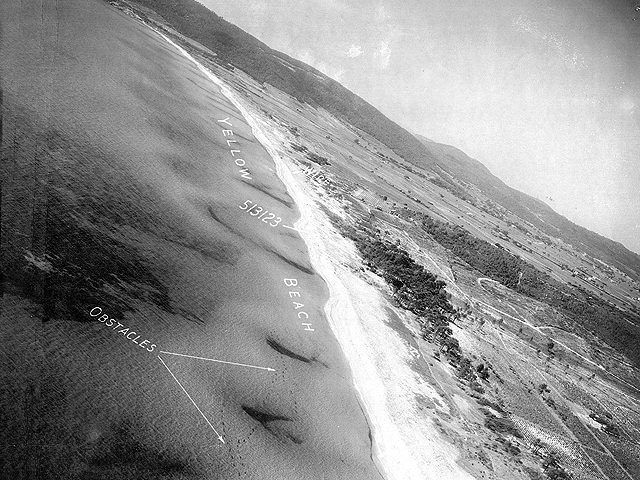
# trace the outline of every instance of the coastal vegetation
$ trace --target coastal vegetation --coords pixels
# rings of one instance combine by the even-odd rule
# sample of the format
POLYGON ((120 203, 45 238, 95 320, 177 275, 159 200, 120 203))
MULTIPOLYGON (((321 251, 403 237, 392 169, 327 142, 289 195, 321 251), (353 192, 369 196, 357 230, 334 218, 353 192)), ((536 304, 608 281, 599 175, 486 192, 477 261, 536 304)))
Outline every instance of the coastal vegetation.
POLYGON ((317 154, 313 152, 307 152, 307 158, 313 162, 320 165, 330 165, 330 163, 327 158, 317 154))
POLYGON ((545 273, 538 270, 526 261, 502 248, 474 236, 462 227, 438 220, 424 213, 406 209, 399 212, 400 216, 418 225, 437 242, 457 257, 485 276, 494 280, 517 292, 554 307, 571 319, 576 325, 589 331, 601 340, 627 356, 640 366, 640 320, 629 312, 622 311, 604 300, 593 296, 583 290, 565 285, 555 280, 545 273))
POLYGON ((422 317, 443 318, 452 313, 453 308, 448 299, 444 281, 438 280, 436 276, 427 271, 410 257, 408 253, 393 243, 383 241, 363 235, 353 235, 352 238, 366 262, 372 269, 378 273, 393 287, 396 298, 402 307, 422 317))
POLYGON ((457 368, 457 375, 468 384, 471 389, 481 394, 485 392, 480 381, 488 381, 490 376, 488 367, 481 363, 475 367, 464 354, 449 324, 461 315, 450 302, 450 296, 446 291, 446 283, 412 259, 409 253, 396 244, 382 238, 377 231, 362 222, 354 226, 350 225, 333 215, 329 214, 333 222, 345 236, 353 241, 363 259, 364 265, 383 278, 391 289, 394 301, 402 308, 415 314, 420 325, 423 339, 439 345, 439 352, 443 353, 451 364, 457 368))

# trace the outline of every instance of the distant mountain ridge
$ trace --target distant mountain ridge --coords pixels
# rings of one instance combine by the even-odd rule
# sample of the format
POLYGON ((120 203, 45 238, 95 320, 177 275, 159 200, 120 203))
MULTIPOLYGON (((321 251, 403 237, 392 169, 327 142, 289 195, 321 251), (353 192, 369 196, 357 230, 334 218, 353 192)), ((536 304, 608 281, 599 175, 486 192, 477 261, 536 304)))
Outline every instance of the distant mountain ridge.
POLYGON ((620 243, 607 238, 574 223, 556 212, 544 202, 509 186, 493 174, 480 162, 470 157, 460 150, 452 146, 438 143, 419 135, 416 135, 433 158, 438 166, 453 176, 465 182, 476 185, 490 198, 522 219, 529 222, 550 236, 559 238, 590 255, 618 268, 636 280, 640 278, 640 256, 629 250, 620 243))
POLYGON ((207 47, 217 55, 212 60, 230 69, 237 67, 261 83, 267 83, 302 102, 321 107, 379 140, 407 161, 421 168, 438 172, 438 167, 464 182, 476 185, 492 200, 551 236, 557 237, 581 250, 614 266, 636 280, 640 280, 640 257, 619 243, 606 238, 577 225, 557 213, 544 203, 510 187, 496 177, 482 164, 453 147, 418 138, 388 118, 376 108, 335 81, 309 65, 273 49, 194 0, 138 0, 133 4, 142 5, 158 13, 180 33, 207 47))

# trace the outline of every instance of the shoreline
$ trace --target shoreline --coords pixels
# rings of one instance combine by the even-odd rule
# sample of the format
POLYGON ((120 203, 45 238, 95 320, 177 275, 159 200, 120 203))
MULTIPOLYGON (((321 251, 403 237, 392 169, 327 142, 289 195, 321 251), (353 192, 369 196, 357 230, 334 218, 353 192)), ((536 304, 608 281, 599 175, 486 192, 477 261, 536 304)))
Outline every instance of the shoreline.
POLYGON ((324 306, 324 313, 332 334, 339 344, 351 373, 352 384, 370 431, 372 444, 371 457, 375 467, 386 480, 401 480, 440 477, 455 480, 474 480, 473 476, 457 463, 461 456, 458 450, 416 406, 416 395, 434 399, 440 396, 409 366, 416 353, 387 324, 386 302, 380 292, 344 265, 352 265, 359 259, 355 246, 337 232, 328 219, 315 205, 315 194, 305 182, 296 180, 288 162, 280 155, 279 148, 285 139, 274 138, 275 130, 258 115, 254 115, 236 92, 178 45, 161 33, 156 31, 202 71, 241 114, 250 127, 254 136, 273 160, 278 176, 293 199, 300 215, 294 226, 308 248, 310 263, 324 281, 330 293, 324 306))
POLYGON ((265 132, 273 133, 273 129, 258 117, 254 117, 249 110, 223 82, 208 72, 223 93, 239 110, 252 129, 253 134, 273 159, 277 173, 300 212, 300 218, 293 224, 307 246, 312 266, 324 280, 329 290, 329 297, 324 307, 325 316, 333 334, 339 343, 352 375, 352 382, 371 432, 373 462, 386 480, 402 480, 441 477, 453 480, 474 480, 473 476, 458 464, 460 453, 446 438, 439 434, 434 424, 415 409, 415 395, 439 397, 408 365, 414 359, 409 349, 385 323, 386 315, 383 295, 344 266, 359 257, 354 246, 337 232, 328 219, 315 205, 314 194, 304 181, 298 181, 279 151, 280 142, 265 132), (399 389, 393 389, 398 377, 404 382, 399 389), (425 451, 431 453, 433 458, 424 458, 425 451))
MULTIPOLYGON (((324 306, 325 316, 332 335, 339 343, 349 369, 353 372, 353 364, 345 353, 342 342, 338 336, 329 307, 335 297, 334 291, 335 287, 328 279, 325 271, 319 264, 316 246, 304 232, 300 230, 300 225, 305 224, 309 206, 306 202, 309 198, 298 189, 298 185, 291 172, 287 167, 270 140, 264 133, 257 120, 249 111, 243 102, 236 97, 237 93, 232 90, 227 84, 202 65, 185 50, 165 35, 154 29, 163 39, 173 46, 186 58, 196 65, 220 90, 222 94, 240 113, 250 127, 254 136, 273 160, 277 175, 293 199, 299 214, 298 220, 293 224, 309 251, 309 259, 313 267, 326 284, 329 294, 324 306)), ((374 466, 384 480, 390 480, 394 478, 389 476, 380 459, 380 453, 376 447, 377 427, 370 415, 365 397, 353 380, 352 372, 352 387, 356 392, 356 397, 368 427, 372 445, 371 456, 374 466)))
POLYGON ((253 116, 238 98, 228 98, 236 105, 252 128, 254 135, 274 160, 277 173, 300 211, 300 217, 294 225, 307 246, 312 266, 324 280, 329 290, 329 297, 324 308, 325 316, 333 334, 339 343, 351 371, 352 383, 365 414, 372 436, 372 455, 374 463, 386 480, 400 480, 442 477, 453 480, 474 480, 473 476, 459 465, 460 453, 450 440, 438 433, 437 427, 416 408, 415 396, 420 395, 432 398, 439 398, 438 394, 409 366, 415 355, 387 324, 386 302, 380 292, 345 266, 353 263, 359 257, 354 245, 338 233, 325 215, 316 207, 315 194, 307 183, 296 179, 288 163, 279 152, 280 140, 269 136, 273 131, 265 121, 253 116), (425 458, 425 451, 433 454, 433 458, 425 458), (400 379, 400 388, 394 385, 400 379))

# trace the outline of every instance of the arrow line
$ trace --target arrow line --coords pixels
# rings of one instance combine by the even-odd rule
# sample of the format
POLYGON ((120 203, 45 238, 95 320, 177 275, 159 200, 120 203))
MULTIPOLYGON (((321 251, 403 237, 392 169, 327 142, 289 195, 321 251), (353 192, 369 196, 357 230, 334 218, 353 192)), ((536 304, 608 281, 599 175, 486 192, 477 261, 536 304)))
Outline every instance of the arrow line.
POLYGON ((281 227, 293 230, 299 233, 305 233, 309 234, 310 233, 306 230, 303 230, 286 225, 281 225, 281 227))
POLYGON ((170 374, 186 395, 207 423, 218 437, 218 438, 222 443, 226 443, 223 438, 216 430, 208 419, 195 402, 183 386, 159 355, 158 358, 169 372, 170 374))
POLYGON ((177 356, 185 357, 195 359, 208 361, 239 366, 275 372, 276 370, 272 368, 267 367, 263 367, 252 365, 240 363, 219 360, 189 355, 172 352, 162 351, 160 353, 177 356))

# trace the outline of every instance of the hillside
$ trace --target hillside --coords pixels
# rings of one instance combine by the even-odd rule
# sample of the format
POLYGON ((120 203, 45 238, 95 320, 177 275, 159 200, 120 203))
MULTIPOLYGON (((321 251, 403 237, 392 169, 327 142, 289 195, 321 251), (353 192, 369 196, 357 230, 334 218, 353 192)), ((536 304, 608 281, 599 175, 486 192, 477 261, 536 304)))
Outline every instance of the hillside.
POLYGON ((640 256, 628 250, 621 244, 608 239, 575 224, 555 212, 545 204, 504 184, 479 163, 453 147, 421 141, 361 98, 319 71, 268 46, 193 0, 139 0, 135 3, 152 9, 159 14, 179 32, 216 52, 215 61, 226 66, 239 68, 261 83, 268 83, 304 103, 321 107, 380 141, 405 160, 419 167, 437 171, 437 165, 464 181, 476 184, 496 202, 553 237, 560 238, 591 255, 617 267, 635 279, 640 279, 640 256))
POLYGON ((524 220, 531 223, 551 237, 559 238, 581 250, 612 265, 636 279, 640 279, 640 256, 630 251, 620 243, 609 239, 576 224, 556 212, 542 201, 510 187, 493 174, 480 162, 471 158, 455 147, 434 142, 424 137, 416 135, 439 167, 458 179, 477 186, 491 199, 524 220))

